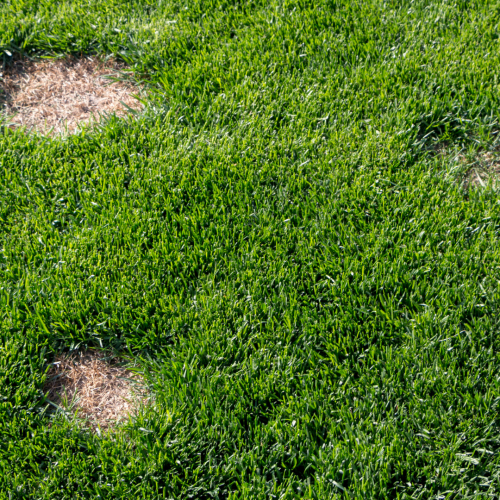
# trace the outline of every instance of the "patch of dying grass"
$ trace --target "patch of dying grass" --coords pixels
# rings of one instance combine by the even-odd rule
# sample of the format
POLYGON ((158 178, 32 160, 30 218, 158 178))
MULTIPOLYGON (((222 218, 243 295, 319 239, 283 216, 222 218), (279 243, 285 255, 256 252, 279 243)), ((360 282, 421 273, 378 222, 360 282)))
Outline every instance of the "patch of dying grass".
POLYGON ((475 186, 485 188, 490 181, 495 186, 497 186, 500 180, 500 156, 497 151, 486 151, 478 154, 476 159, 472 164, 467 172, 465 181, 466 187, 475 186))
MULTIPOLYGON (((460 170, 462 174, 460 178, 464 188, 467 190, 472 187, 481 188, 485 188, 491 182, 496 188, 500 181, 500 147, 490 150, 481 150, 477 152, 468 154, 463 151, 455 152, 453 161, 461 166, 460 170)), ((439 156, 449 156, 453 153, 447 144, 440 144, 435 147, 435 154, 439 156)))
POLYGON ((135 110, 140 109, 142 105, 134 96, 134 88, 130 83, 109 79, 119 77, 119 71, 124 69, 123 65, 113 60, 103 61, 97 58, 88 57, 83 59, 70 58, 46 61, 34 61, 24 60, 16 62, 5 70, 0 82, 2 92, 0 94, 3 111, 9 118, 10 127, 25 126, 41 133, 74 132, 80 124, 87 123, 104 114, 115 114, 122 117, 127 111, 127 107, 135 110))
POLYGON ((45 390, 48 394, 48 400, 59 406, 78 411, 78 415, 88 421, 91 426, 106 429, 111 427, 133 413, 138 399, 138 393, 132 388, 137 378, 134 374, 119 364, 118 360, 101 351, 93 350, 88 350, 71 355, 65 354, 59 355, 52 364, 48 374, 45 390))

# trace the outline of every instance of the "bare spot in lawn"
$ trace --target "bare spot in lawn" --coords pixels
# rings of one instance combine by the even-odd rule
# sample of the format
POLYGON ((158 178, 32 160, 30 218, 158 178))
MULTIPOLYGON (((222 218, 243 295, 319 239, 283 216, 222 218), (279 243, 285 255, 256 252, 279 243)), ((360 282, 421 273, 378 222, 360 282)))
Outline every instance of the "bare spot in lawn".
POLYGON ((435 153, 439 156, 446 157, 450 157, 455 165, 459 166, 462 173, 459 179, 465 189, 476 188, 485 188, 490 182, 495 189, 500 188, 500 146, 489 150, 481 150, 477 152, 468 154, 463 151, 453 151, 445 144, 439 144, 435 149, 435 153))
POLYGON ((465 181, 466 187, 473 186, 485 188, 490 181, 496 189, 499 185, 500 177, 500 155, 496 152, 489 151, 480 153, 469 169, 465 181))
POLYGON ((108 429, 134 412, 134 407, 140 398, 138 391, 133 389, 134 381, 138 381, 136 376, 119 364, 115 358, 111 358, 105 353, 95 350, 88 350, 84 352, 71 355, 62 355, 56 358, 49 371, 45 390, 48 394, 48 399, 59 406, 78 411, 78 415, 86 419, 93 428, 108 429))
POLYGON ((36 62, 30 61, 18 61, 6 69, 0 81, 1 89, 0 100, 3 110, 9 117, 11 126, 26 126, 46 134, 52 129, 52 133, 68 131, 73 132, 80 123, 86 123, 102 114, 111 114, 124 115, 127 111, 126 105, 133 109, 140 109, 142 105, 134 96, 134 87, 128 83, 111 80, 105 76, 117 77, 119 71, 125 66, 113 61, 103 61, 91 57, 82 59, 66 58, 68 59, 36 62))

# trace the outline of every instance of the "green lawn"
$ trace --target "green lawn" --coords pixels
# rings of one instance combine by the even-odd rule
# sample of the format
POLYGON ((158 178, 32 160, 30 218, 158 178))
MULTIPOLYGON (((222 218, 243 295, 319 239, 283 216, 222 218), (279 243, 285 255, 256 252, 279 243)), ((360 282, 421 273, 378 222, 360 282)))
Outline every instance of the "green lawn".
POLYGON ((73 136, 49 138, 0 125, 0 499, 297 499, 499 499, 500 493, 500 199, 494 185, 466 188, 467 170, 488 151, 499 156, 500 72, 500 1, 262 0, 0 0, 0 57, 5 65, 21 53, 32 57, 68 54, 114 54, 129 64, 131 77, 149 88, 148 109, 126 119, 110 118, 73 136), (101 437, 60 412, 51 412, 43 390, 48 365, 57 353, 87 346, 108 348, 127 357, 142 375, 155 404, 144 408, 138 418, 101 437))

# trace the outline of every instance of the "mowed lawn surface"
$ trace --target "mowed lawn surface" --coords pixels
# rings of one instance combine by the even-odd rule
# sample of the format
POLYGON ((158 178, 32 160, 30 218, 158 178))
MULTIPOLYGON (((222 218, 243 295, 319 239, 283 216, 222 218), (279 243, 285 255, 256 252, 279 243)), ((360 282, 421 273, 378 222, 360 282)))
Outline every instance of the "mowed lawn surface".
POLYGON ((109 118, 74 135, 47 137, 2 126, 0 135, 0 498, 10 499, 185 499, 443 499, 500 498, 500 199, 492 181, 484 187, 470 181, 468 169, 499 153, 500 1, 272 0, 268 1, 176 0, 3 0, 0 5, 0 56, 8 66, 12 57, 94 54, 113 55, 129 63, 130 77, 147 85, 146 110, 125 119, 109 118), (140 414, 109 433, 94 434, 64 412, 53 412, 43 393, 47 370, 57 353, 100 346, 125 356, 142 376, 152 402, 140 414))

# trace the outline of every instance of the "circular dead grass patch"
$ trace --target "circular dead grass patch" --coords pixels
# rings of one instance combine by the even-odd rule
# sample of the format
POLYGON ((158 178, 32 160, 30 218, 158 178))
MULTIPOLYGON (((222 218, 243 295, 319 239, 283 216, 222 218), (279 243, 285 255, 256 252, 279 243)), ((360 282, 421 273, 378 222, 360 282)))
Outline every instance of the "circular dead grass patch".
POLYGON ((118 360, 101 351, 89 350, 70 355, 64 354, 58 356, 52 364, 48 374, 45 390, 48 394, 48 399, 58 406, 77 411, 79 416, 84 418, 94 428, 107 429, 129 416, 135 409, 136 405, 142 398, 134 386, 138 380, 137 376, 119 364, 118 360))
POLYGON ((17 61, 6 69, 0 80, 1 89, 0 98, 4 113, 10 117, 10 126, 26 126, 45 134, 77 130, 78 124, 87 123, 102 114, 125 115, 128 107, 137 110, 143 106, 134 96, 134 88, 131 84, 120 81, 112 81, 109 77, 118 77, 120 72, 125 66, 115 61, 103 61, 97 58, 88 57, 83 59, 68 58, 60 60, 38 61, 17 61))
POLYGON ((462 150, 458 151, 454 151, 446 144, 439 144, 435 149, 436 156, 449 157, 456 166, 460 167, 460 175, 457 180, 462 183, 463 188, 467 191, 471 188, 485 188, 490 183, 497 190, 500 186, 500 145, 490 150, 480 150, 474 153, 468 153, 462 150))
POLYGON ((497 189, 500 179, 500 159, 497 152, 488 151, 480 153, 470 167, 465 180, 465 187, 474 186, 484 188, 490 181, 497 189))

